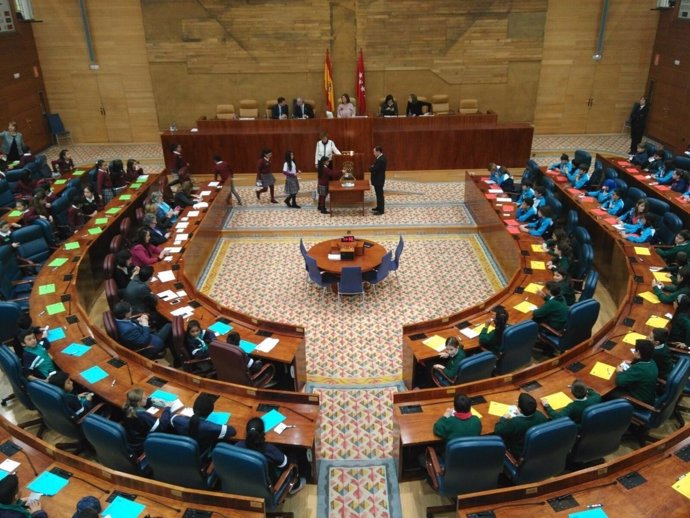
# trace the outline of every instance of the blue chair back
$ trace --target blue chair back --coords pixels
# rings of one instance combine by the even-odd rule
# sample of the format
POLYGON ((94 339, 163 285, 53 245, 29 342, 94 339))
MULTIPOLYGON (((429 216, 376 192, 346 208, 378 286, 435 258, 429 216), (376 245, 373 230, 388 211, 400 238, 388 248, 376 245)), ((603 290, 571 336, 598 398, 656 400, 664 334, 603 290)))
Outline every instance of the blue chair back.
POLYGON ((591 244, 591 238, 590 234, 587 229, 581 226, 577 226, 573 232, 573 236, 578 245, 591 244))
POLYGON ((106 467, 114 470, 136 475, 140 474, 134 457, 128 446, 126 432, 122 425, 98 415, 90 414, 82 421, 82 430, 86 438, 95 450, 98 461, 106 467))
POLYGON ((555 221, 559 218, 562 212, 562 205, 561 201, 556 198, 554 195, 546 197, 546 203, 551 209, 552 213, 552 217, 555 221))
POLYGON ((682 156, 683 155, 679 155, 674 157, 673 161, 675 168, 680 169, 682 169, 686 171, 690 171, 690 157, 682 156))
POLYGON ((664 388, 664 392, 656 398, 654 406, 656 410, 655 413, 645 409, 635 409, 633 413, 635 419, 643 422, 646 428, 653 429, 662 425, 675 410, 678 402, 688 381, 690 374, 690 357, 686 356, 681 356, 676 362, 668 376, 664 388))
POLYGON ((501 348, 502 353, 497 362, 495 373, 498 375, 511 372, 527 364, 531 359, 531 353, 538 336, 538 324, 530 319, 516 324, 509 326, 504 330, 501 348))
POLYGON ((584 281, 582 291, 578 301, 583 301, 587 300, 592 299, 597 287, 598 283, 599 275, 597 271, 591 268, 584 281))
POLYGON ((200 457, 199 447, 196 441, 189 437, 155 432, 149 434, 144 442, 144 450, 148 461, 153 471, 153 479, 160 481, 189 488, 200 489, 209 489, 209 480, 204 473, 200 457))
POLYGON ((489 351, 485 351, 471 356, 464 359, 459 363, 458 372, 455 381, 456 384, 466 383, 491 377, 496 365, 497 357, 489 351))
POLYGON ((600 309, 600 303, 592 298, 584 301, 579 301, 569 307, 565 330, 555 346, 561 351, 565 351, 582 342, 589 339, 592 333, 592 329, 598 317, 600 309))
POLYGON ((31 284, 15 286, 12 282, 23 279, 23 274, 18 265, 16 256, 13 248, 8 245, 0 246, 0 294, 4 299, 9 300, 17 298, 22 298, 17 302, 22 310, 28 309, 28 299, 31 288, 31 284))
POLYGON ((501 472, 505 453, 505 446, 503 441, 500 437, 492 435, 485 436, 456 438, 447 442, 444 456, 445 468, 443 476, 439 478, 439 493, 443 496, 453 498, 457 495, 493 489, 498 486, 498 478, 501 472))
POLYGON ((318 267, 315 259, 308 255, 304 256, 304 258, 306 263, 307 269, 309 275, 309 279, 319 286, 323 288, 330 285, 330 283, 324 282, 322 275, 318 267))
POLYGON ((17 324, 21 313, 21 308, 18 304, 14 302, 0 301, 0 321, 3 325, 0 325, 0 343, 12 342, 18 333, 18 328, 17 324))
POLYGON ((575 445, 569 457, 569 462, 577 464, 584 464, 600 460, 604 457, 617 451, 620 445, 621 439, 631 422, 633 411, 633 405, 625 399, 617 399, 593 405, 585 409, 582 414, 579 436, 575 445))
POLYGON ((24 407, 30 410, 37 410, 28 394, 27 387, 28 382, 24 376, 21 363, 14 351, 4 345, 0 345, 0 368, 3 372, 10 383, 15 397, 21 402, 24 407))
POLYGON ((651 157, 655 154, 656 150, 656 146, 654 144, 650 142, 646 142, 644 146, 647 153, 649 157, 651 157))
POLYGON ((39 264, 43 263, 50 255, 51 251, 47 242, 42 228, 38 225, 30 225, 16 230, 13 234, 13 239, 21 245, 17 248, 17 253, 23 258, 39 264))
POLYGON ((63 390, 46 382, 38 380, 28 381, 27 388, 28 394, 37 409, 41 415, 47 427, 67 437, 81 441, 82 439, 82 433, 80 427, 72 420, 72 412, 67 405, 64 396, 63 390))
POLYGON ((591 153, 581 149, 575 150, 574 160, 578 161, 579 164, 585 164, 589 170, 589 168, 591 166, 592 158, 591 153))
POLYGON ((526 484, 540 481, 559 474, 564 471, 567 457, 576 439, 578 429, 576 424, 569 418, 565 417, 531 427, 526 433, 522 458, 516 470, 512 474, 512 479, 515 484, 526 484))
POLYGON ((656 214, 660 217, 662 217, 670 211, 670 205, 666 201, 656 198, 649 197, 647 201, 648 207, 649 212, 656 214))
POLYGON ((555 189, 555 183, 552 179, 547 176, 543 176, 541 180, 542 184, 542 186, 546 189, 547 193, 553 193, 555 189))
POLYGON ((620 178, 616 178, 614 181, 616 185, 616 188, 621 189, 622 189, 623 193, 623 198, 627 194, 628 186, 627 182, 620 178))
POLYGON ((578 224, 579 220, 578 213, 572 209, 568 211, 567 216, 566 230, 569 234, 573 233, 578 224))
POLYGON ((379 267, 375 271, 374 279, 370 282, 377 284, 381 282, 387 278, 389 274, 391 269, 392 259, 392 252, 390 251, 383 256, 382 261, 379 267))
POLYGON ((614 180, 618 178, 618 172, 613 168, 607 168, 605 172, 605 179, 612 179, 614 180))
POLYGON ((576 257, 577 263, 574 269, 574 277, 578 279, 583 279, 592 268, 594 253, 591 244, 586 243, 584 244, 578 244, 578 247, 576 251, 576 257))
POLYGON ((341 272, 341 277, 338 286, 339 293, 344 295, 359 294, 363 293, 363 281, 361 267, 344 267, 341 272))
POLYGON ((274 499, 268 464, 264 456, 255 451, 224 443, 220 443, 213 449, 212 460, 220 482, 220 491, 244 496, 262 498, 265 502, 267 507, 270 511, 275 508, 277 503, 274 499))
POLYGON ((52 135, 59 135, 65 133, 65 129, 63 123, 59 114, 57 113, 47 113, 47 118, 50 130, 52 135))
POLYGON ((15 202, 14 195, 7 180, 2 179, 4 180, 0 180, 0 206, 5 207, 13 206, 15 202))
POLYGON ((672 245, 674 242, 675 236, 683 227, 682 220, 674 213, 668 212, 664 214, 658 229, 655 234, 655 236, 658 240, 660 244, 667 245, 672 245))
POLYGON ((395 254, 391 266, 391 271, 396 271, 396 273, 399 268, 400 262, 400 257, 402 253, 404 247, 404 243, 402 235, 400 235, 398 244, 396 247, 395 254))
POLYGON ((627 191, 624 201, 624 210, 628 210, 636 204, 639 199, 646 198, 646 193, 638 188, 634 187, 630 187, 627 191))

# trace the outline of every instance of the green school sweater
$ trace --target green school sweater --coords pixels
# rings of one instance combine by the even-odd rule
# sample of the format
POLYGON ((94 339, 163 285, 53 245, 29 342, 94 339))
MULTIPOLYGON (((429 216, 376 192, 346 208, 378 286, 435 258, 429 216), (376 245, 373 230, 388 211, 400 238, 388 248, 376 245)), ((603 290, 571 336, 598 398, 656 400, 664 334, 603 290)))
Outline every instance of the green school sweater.
POLYGON ((648 404, 653 405, 656 397, 656 380, 658 376, 658 369, 656 364, 653 360, 645 362, 640 361, 631 365, 627 370, 616 374, 615 381, 616 386, 622 388, 633 397, 648 404))
POLYGON ((507 449, 518 459, 521 457, 524 446, 524 440, 526 432, 533 426, 547 421, 546 415, 536 410, 532 416, 518 416, 510 418, 501 417, 495 427, 494 433, 503 439, 507 449))
POLYGON ((434 433, 445 440, 446 442, 454 438, 480 436, 482 427, 480 419, 473 415, 466 419, 462 419, 453 415, 449 417, 443 416, 436 421, 433 428, 434 433))
POLYGON ((587 390, 587 395, 582 399, 577 399, 570 403, 565 407, 557 411, 549 406, 545 406, 545 409, 550 419, 556 419, 562 417, 568 417, 578 424, 581 422, 582 413, 587 407, 601 402, 601 396, 591 388, 587 390))

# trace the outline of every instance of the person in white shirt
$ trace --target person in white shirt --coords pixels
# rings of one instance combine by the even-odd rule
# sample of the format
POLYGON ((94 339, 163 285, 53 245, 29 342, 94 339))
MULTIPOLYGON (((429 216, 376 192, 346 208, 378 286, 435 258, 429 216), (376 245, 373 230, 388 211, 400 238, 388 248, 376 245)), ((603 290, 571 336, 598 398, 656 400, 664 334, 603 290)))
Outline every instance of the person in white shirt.
POLYGON ((341 155, 340 151, 332 140, 329 140, 328 135, 325 131, 321 135, 321 139, 317 141, 315 153, 315 166, 318 166, 319 161, 321 157, 326 156, 330 163, 334 154, 341 155))

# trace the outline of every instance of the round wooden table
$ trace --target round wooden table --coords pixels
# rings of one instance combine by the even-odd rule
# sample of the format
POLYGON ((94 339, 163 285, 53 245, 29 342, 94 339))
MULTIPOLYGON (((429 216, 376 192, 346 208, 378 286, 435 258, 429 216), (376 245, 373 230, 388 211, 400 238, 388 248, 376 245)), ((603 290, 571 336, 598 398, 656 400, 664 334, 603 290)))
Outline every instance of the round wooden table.
POLYGON ((351 260, 329 260, 328 256, 332 249, 340 246, 340 239, 330 239, 316 244, 309 249, 308 254, 315 259, 320 270, 339 276, 345 267, 360 267, 363 273, 373 270, 380 265, 383 257, 388 251, 381 245, 372 241, 363 239, 357 239, 353 245, 357 242, 361 242, 365 243, 363 255, 356 256, 351 260))

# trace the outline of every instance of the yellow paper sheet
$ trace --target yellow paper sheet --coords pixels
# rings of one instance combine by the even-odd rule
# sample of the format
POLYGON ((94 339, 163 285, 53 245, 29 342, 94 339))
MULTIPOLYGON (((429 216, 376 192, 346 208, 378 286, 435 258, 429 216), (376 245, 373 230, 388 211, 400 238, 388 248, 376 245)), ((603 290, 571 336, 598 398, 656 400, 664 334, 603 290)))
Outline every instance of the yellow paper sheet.
POLYGON ((545 252, 545 251, 542 245, 536 244, 532 244, 531 247, 532 251, 537 252, 545 252))
POLYGON ((661 317, 652 316, 646 321, 646 325, 657 328, 665 328, 669 321, 668 319, 661 317))
POLYGON ((677 482, 672 485, 672 488, 685 496, 685 497, 690 498, 690 473, 687 473, 681 477, 677 482))
POLYGON ((652 292, 646 291, 648 292, 639 293, 639 296, 645 300, 652 303, 657 304, 661 302, 657 296, 657 295, 652 292))
POLYGON ((623 342, 627 343, 631 345, 636 345, 636 341, 640 339, 644 339, 648 338, 646 336, 639 333, 634 332, 630 332, 623 337, 623 342))
POLYGON ((513 308, 525 314, 537 309, 537 306, 526 300, 518 304, 513 308))
POLYGON ((445 350, 445 345, 446 339, 439 335, 435 335, 423 341, 423 344, 429 347, 438 352, 445 350))
POLYGON ((509 412, 510 405, 505 404, 493 401, 491 401, 488 412, 491 416, 492 415, 500 417, 505 415, 509 412))
POLYGON ((553 410, 559 410, 565 407, 573 401, 568 395, 563 392, 559 392, 545 397, 545 398, 553 410))
POLYGON ((471 410, 472 415, 473 415, 479 418, 480 420, 483 417, 482 414, 477 411, 476 411, 474 407, 472 407, 471 410))
POLYGON ((545 287, 541 284, 537 283, 529 283, 524 289, 525 292, 536 294, 537 293, 545 287))
POLYGON ((635 248, 634 246, 634 250, 637 255, 649 256, 651 254, 648 248, 644 247, 640 247, 636 246, 635 248))
POLYGON ((661 282, 671 282, 671 277, 669 273, 668 272, 664 272, 654 271, 653 274, 656 280, 660 281, 661 282))
POLYGON ((600 362, 596 362, 593 368, 589 373, 593 375, 606 380, 610 380, 616 370, 616 368, 607 364, 600 362))
POLYGON ((545 262, 541 261, 536 261, 532 260, 531 263, 531 268, 535 270, 545 270, 546 266, 545 262))

